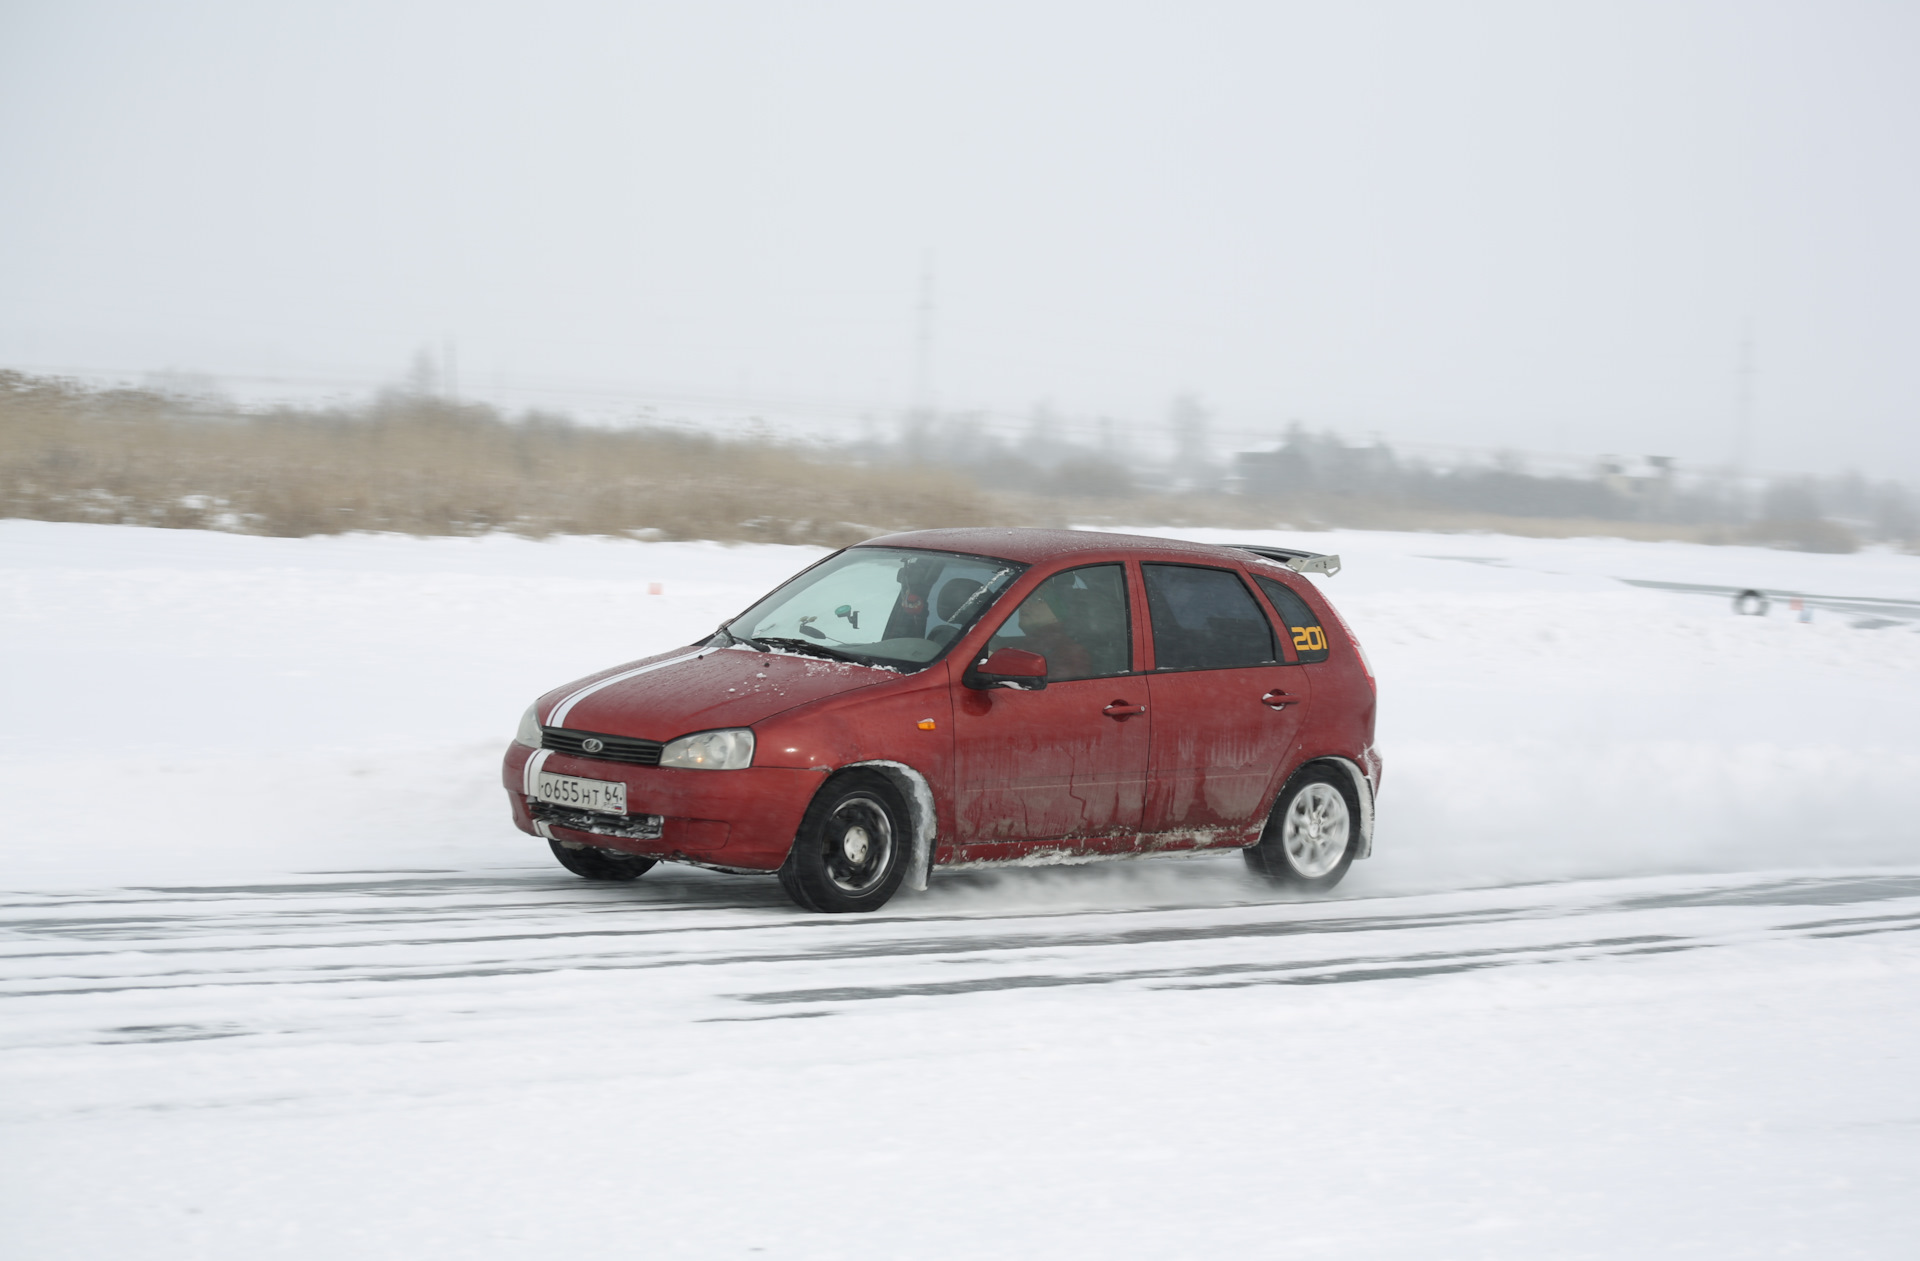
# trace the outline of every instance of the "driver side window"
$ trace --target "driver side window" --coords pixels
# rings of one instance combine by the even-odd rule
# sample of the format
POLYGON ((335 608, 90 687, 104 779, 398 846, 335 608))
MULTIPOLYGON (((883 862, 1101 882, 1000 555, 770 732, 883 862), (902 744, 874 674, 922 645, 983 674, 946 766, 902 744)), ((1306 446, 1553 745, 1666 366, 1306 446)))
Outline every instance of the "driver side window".
POLYGON ((1105 564, 1069 570, 1047 580, 1028 596, 988 642, 987 654, 1005 647, 1036 652, 1047 658, 1049 683, 1129 673, 1132 657, 1129 609, 1123 565, 1105 564))

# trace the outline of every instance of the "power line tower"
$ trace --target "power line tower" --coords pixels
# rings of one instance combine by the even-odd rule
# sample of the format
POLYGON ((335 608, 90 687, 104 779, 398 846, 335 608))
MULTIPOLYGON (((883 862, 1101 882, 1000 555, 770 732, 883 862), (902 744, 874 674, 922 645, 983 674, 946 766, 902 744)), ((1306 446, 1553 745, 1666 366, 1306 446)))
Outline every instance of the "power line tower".
POLYGON ((1175 445, 1174 469, 1189 490, 1207 492, 1217 489, 1217 471, 1211 463, 1209 429, 1212 416, 1192 393, 1182 393, 1173 400, 1169 415, 1169 427, 1175 445))
POLYGON ((935 312, 933 254, 929 249, 923 257, 916 314, 915 363, 913 407, 920 414, 930 413, 933 408, 933 345, 935 312))
POLYGON ((1752 455, 1755 365, 1753 336, 1750 324, 1743 332, 1740 344, 1737 370, 1732 475, 1737 483, 1747 475, 1752 455))
POLYGON ((927 459, 929 431, 934 417, 933 373, 934 293, 933 252, 928 249, 923 256, 918 299, 916 305, 913 393, 904 428, 904 445, 910 459, 917 461, 927 459))

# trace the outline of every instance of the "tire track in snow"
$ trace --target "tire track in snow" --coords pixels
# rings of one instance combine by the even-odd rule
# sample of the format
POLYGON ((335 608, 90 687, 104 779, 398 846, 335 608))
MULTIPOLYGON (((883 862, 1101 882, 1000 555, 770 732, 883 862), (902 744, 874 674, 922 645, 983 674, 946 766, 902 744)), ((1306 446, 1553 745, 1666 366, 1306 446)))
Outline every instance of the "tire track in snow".
MULTIPOLYGON (((98 895, 17 896, 0 905, 0 1001, 40 1013, 7 1026, 35 1030, 29 1040, 100 1033, 95 1007, 118 1000, 150 1009, 216 1003, 220 991, 362 995, 398 987, 428 1003, 470 1000, 501 984, 561 974, 678 973, 707 1007, 823 1006, 896 998, 938 998, 1005 990, 1123 984, 1170 988, 1342 983, 1706 948, 1761 939, 1812 939, 1906 932, 1920 928, 1920 875, 1730 881, 1675 889, 1565 885, 1412 898, 1119 909, 1081 908, 1050 913, 893 915, 858 919, 803 918, 788 910, 710 895, 728 883, 697 885, 691 899, 665 887, 648 897, 534 877, 370 879, 106 891, 98 895), (1861 912, 1806 919, 1798 907, 1848 905, 1861 912), (89 1019, 61 1017, 61 1003, 83 1005, 89 1019), (664 911, 676 912, 671 924, 633 923, 664 911), (1349 947, 1331 956, 1318 945, 1336 936, 1349 947)), ((205 1025, 147 1016, 106 1027, 118 1039, 201 1028, 205 1025)))

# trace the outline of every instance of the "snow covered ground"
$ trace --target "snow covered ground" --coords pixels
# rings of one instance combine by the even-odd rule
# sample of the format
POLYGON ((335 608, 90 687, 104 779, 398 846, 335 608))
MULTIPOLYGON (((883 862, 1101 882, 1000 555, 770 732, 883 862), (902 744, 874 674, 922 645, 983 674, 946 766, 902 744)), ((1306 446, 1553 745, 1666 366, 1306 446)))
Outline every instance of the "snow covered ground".
POLYGON ((564 541, 263 538, 0 521, 0 786, 10 802, 0 855, 0 1252, 26 1257, 455 1256, 1910 1256, 1920 1213, 1920 606, 1920 558, 1873 552, 1843 558, 1683 545, 1372 533, 1269 536, 1346 557, 1329 588, 1379 669, 1387 776, 1376 852, 1329 901, 1279 901, 1226 858, 945 877, 861 921, 799 916, 771 883, 665 868, 618 889, 574 881, 507 822, 496 762, 520 709, 553 682, 695 637, 818 553, 802 548, 564 541), (1738 617, 1695 584, 1814 593, 1813 620, 1738 617))

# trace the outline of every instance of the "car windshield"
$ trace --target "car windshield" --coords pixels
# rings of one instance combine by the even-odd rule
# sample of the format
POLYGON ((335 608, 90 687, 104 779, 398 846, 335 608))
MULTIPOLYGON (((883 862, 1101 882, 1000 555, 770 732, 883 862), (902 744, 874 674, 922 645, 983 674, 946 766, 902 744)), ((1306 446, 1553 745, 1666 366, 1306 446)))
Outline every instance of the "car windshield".
POLYGON ((879 547, 858 547, 845 550, 784 584, 723 629, 723 636, 752 645, 915 671, 939 658, 1026 566, 1010 561, 961 554, 879 547))

